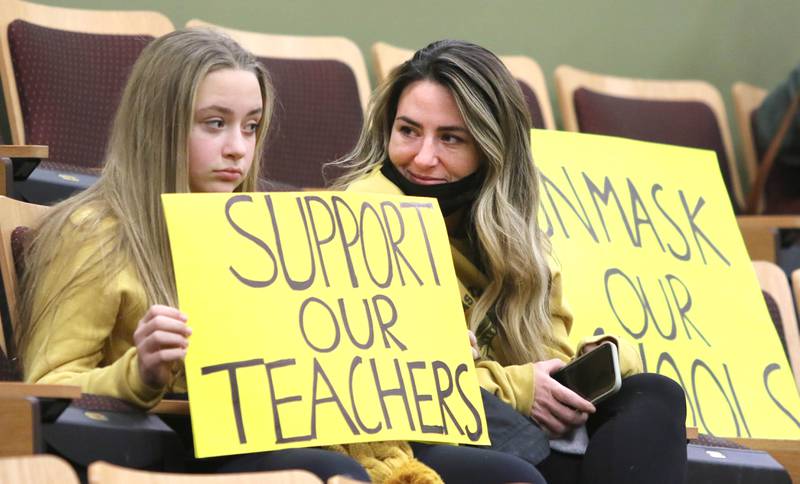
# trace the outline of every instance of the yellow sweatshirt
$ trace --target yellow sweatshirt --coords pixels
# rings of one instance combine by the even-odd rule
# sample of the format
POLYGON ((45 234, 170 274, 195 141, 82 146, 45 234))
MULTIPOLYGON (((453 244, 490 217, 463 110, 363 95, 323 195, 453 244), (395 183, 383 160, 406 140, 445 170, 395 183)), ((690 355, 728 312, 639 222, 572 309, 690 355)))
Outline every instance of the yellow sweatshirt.
MULTIPOLYGON (((151 388, 141 380, 133 335, 139 321, 148 308, 145 292, 134 266, 129 260, 116 274, 108 274, 103 264, 96 264, 77 281, 73 280, 77 271, 102 248, 92 244, 77 245, 76 227, 65 227, 57 256, 37 288, 34 297, 34 306, 40 308, 48 306, 25 347, 24 380, 33 383, 68 384, 81 386, 82 392, 116 397, 146 408, 154 406, 166 391, 184 392, 187 387, 181 374, 166 388, 151 388), (50 304, 45 303, 54 294, 62 295, 50 304)), ((101 224, 100 230, 113 230, 113 220, 101 224)))

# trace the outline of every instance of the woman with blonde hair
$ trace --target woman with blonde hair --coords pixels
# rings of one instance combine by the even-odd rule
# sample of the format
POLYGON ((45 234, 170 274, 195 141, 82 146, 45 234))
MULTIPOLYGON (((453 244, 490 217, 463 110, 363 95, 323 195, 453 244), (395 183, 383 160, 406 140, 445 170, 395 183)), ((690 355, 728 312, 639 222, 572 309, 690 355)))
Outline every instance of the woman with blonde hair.
MULTIPOLYGON (((537 223, 539 204, 539 176, 532 159, 529 140, 531 121, 519 86, 500 60, 486 49, 466 42, 445 40, 433 43, 415 53, 411 59, 393 70, 373 95, 359 141, 351 154, 333 164, 346 172, 335 184, 349 190, 436 197, 450 234, 451 250, 469 328, 475 333, 482 358, 477 364, 481 386, 534 421, 551 437, 571 436, 573 429, 588 429, 588 442, 575 438, 568 447, 558 447, 578 455, 555 450, 537 466, 548 482, 678 483, 686 479, 685 403, 682 389, 672 381, 654 374, 641 374, 641 362, 633 347, 608 335, 589 338, 578 345, 578 354, 607 339, 618 347, 624 379, 621 391, 597 408, 549 376, 576 355, 566 339, 573 319, 562 297, 560 272, 553 259, 547 240, 537 223)), ((425 463, 428 446, 413 444, 415 455, 425 463)))
MULTIPOLYGON (((102 175, 92 187, 52 208, 34 232, 27 249, 20 296, 21 348, 25 379, 29 382, 79 385, 83 392, 120 398, 145 408, 154 406, 166 392, 186 392, 182 368, 189 341, 188 316, 178 310, 171 255, 160 197, 164 193, 256 191, 262 146, 272 111, 274 95, 267 73, 254 57, 225 35, 208 30, 178 30, 152 41, 143 51, 132 70, 113 125, 102 175)), ((304 468, 325 479, 338 473, 365 480, 368 476, 357 462, 341 454, 317 449, 294 449, 203 461, 189 460, 188 465, 207 471, 238 471, 304 468)))

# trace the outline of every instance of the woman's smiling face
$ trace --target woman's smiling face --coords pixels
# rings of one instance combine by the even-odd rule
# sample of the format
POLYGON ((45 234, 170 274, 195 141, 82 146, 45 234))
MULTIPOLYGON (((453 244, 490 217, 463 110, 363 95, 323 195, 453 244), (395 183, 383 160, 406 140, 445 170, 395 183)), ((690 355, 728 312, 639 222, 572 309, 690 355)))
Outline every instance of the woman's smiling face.
POLYGON ((414 183, 422 185, 430 185, 455 182, 477 171, 479 167, 480 153, 475 141, 466 126, 454 98, 448 89, 440 84, 429 80, 421 80, 408 85, 400 95, 388 147, 388 154, 391 161, 405 178, 414 183))

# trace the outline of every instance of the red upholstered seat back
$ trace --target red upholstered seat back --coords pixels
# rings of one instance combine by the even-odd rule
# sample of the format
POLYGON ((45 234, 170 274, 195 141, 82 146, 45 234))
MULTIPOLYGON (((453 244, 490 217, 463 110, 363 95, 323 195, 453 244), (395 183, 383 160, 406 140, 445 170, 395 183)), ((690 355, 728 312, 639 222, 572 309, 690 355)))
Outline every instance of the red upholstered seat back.
POLYGON ((779 336, 783 348, 788 357, 788 353, 786 343, 786 339, 783 328, 783 322, 778 305, 777 301, 773 298, 771 294, 763 290, 762 293, 767 308, 772 321, 779 336))
POLYGON ((721 172, 735 211, 739 208, 733 196, 733 183, 720 127, 712 110, 704 103, 693 101, 664 101, 624 98, 597 93, 581 87, 574 92, 574 104, 580 132, 616 136, 648 141, 712 150, 716 152, 721 172))
POLYGON ((50 162, 59 167, 77 171, 96 172, 104 160, 105 149, 113 118, 132 66, 142 50, 154 38, 149 36, 119 35, 102 35, 66 31, 39 26, 22 20, 15 20, 8 25, 9 44, 24 122, 26 143, 49 145, 50 162))
POLYGON ((18 278, 21 278, 24 271, 25 261, 25 252, 31 236, 31 231, 30 227, 24 226, 18 226, 12 231, 11 238, 11 248, 15 271, 18 278))
POLYGON ((531 117, 533 126, 534 128, 543 129, 545 128, 544 118, 539 100, 535 92, 528 84, 518 78, 517 81, 521 89, 531 117))
MULTIPOLYGON (((274 181, 299 187, 324 187, 322 165, 346 154, 354 147, 361 129, 363 118, 355 75, 346 64, 333 60, 312 60, 260 58, 270 74, 277 96, 275 109, 262 160, 262 176, 274 181)), ((326 173, 331 181, 338 173, 326 173)))
MULTIPOLYGON (((0 351, 0 381, 22 381, 22 375, 18 361, 16 358, 16 338, 7 299, 6 292, 7 289, 3 283, 3 290, 0 296, 0 318, 2 321, 2 328, 4 340, 6 344, 6 352, 0 351)), ((17 227, 12 231, 11 238, 12 253, 14 261, 14 267, 17 277, 20 277, 24 266, 24 250, 27 245, 31 230, 27 227, 17 227)))

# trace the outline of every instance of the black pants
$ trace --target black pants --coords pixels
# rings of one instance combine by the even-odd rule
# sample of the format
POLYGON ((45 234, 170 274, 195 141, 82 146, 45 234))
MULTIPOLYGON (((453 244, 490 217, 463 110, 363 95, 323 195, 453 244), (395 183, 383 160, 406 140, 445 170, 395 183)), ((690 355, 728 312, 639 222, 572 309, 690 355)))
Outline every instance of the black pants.
POLYGON ((336 452, 315 448, 292 449, 199 459, 194 457, 190 422, 187 416, 174 416, 166 415, 161 418, 177 433, 183 443, 184 452, 184 472, 195 473, 226 473, 272 471, 295 469, 308 470, 324 482, 332 476, 341 475, 357 480, 370 482, 369 476, 360 464, 348 456, 336 452))
POLYGON ((523 483, 546 484, 545 480, 533 465, 513 455, 491 450, 472 447, 447 445, 431 445, 413 442, 411 445, 416 458, 436 471, 446 484, 480 484, 523 483))
POLYGON ((369 482, 370 478, 361 465, 353 459, 347 456, 336 452, 315 448, 299 448, 230 456, 208 459, 196 459, 191 471, 207 473, 229 473, 271 471, 298 469, 306 470, 314 474, 325 483, 331 476, 342 475, 361 481, 369 482))
POLYGON ((590 439, 586 454, 582 456, 566 454, 554 451, 538 467, 549 484, 596 483, 632 484, 636 483, 661 484, 679 484, 685 482, 687 461, 685 427, 686 410, 684 393, 681 387, 671 379, 655 374, 640 374, 624 379, 620 392, 598 405, 596 413, 588 419, 587 428, 590 439))

